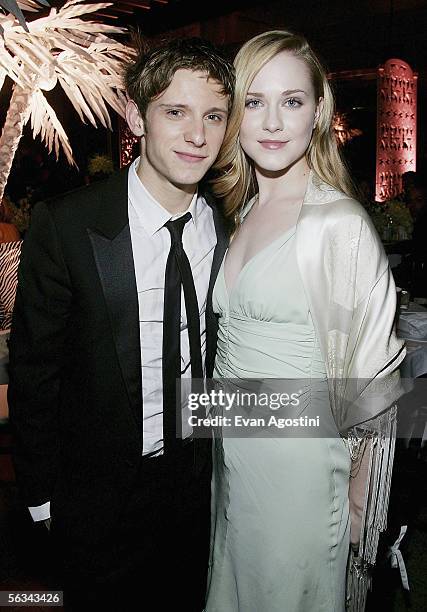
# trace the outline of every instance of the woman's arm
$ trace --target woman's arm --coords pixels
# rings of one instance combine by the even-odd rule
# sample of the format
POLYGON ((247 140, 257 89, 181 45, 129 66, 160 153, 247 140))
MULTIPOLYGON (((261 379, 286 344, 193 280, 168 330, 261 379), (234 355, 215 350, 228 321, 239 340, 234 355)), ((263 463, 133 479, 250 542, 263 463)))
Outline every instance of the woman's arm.
POLYGON ((350 540, 353 550, 357 550, 360 541, 362 517, 367 493, 367 488, 372 440, 369 438, 364 438, 361 442, 358 455, 352 462, 350 477, 349 492, 350 518, 351 523, 350 532, 350 540))

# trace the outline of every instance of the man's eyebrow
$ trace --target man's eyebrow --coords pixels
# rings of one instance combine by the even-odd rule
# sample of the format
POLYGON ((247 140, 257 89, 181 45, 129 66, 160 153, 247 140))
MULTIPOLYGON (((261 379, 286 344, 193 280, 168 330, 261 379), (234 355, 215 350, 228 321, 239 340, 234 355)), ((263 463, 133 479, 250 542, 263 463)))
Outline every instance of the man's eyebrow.
MULTIPOLYGON (((172 103, 163 103, 159 104, 160 109, 161 108, 173 108, 186 110, 190 108, 188 105, 184 104, 176 103, 178 104, 172 103)), ((213 107, 211 108, 206 110, 207 115, 208 114, 216 112, 216 113, 220 112, 221 113, 228 114, 228 108, 218 107, 213 107)))
POLYGON ((161 103, 159 106, 159 107, 164 108, 170 108, 170 107, 183 109, 187 109, 188 107, 188 105, 176 103, 170 102, 172 103, 161 103))
MULTIPOLYGON (((302 93, 306 95, 307 95, 307 92, 301 89, 290 89, 282 92, 281 95, 290 95, 298 93, 302 93)), ((259 92, 250 92, 248 91, 246 95, 249 96, 260 97, 264 97, 264 94, 259 92)))

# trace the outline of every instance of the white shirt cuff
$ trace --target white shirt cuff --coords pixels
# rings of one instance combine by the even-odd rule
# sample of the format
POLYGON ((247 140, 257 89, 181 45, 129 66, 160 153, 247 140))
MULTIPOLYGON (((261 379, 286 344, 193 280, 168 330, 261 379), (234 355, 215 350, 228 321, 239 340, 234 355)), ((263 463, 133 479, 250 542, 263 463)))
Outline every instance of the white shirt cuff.
POLYGON ((33 520, 34 521, 41 521, 50 518, 50 501, 49 501, 44 504, 39 506, 34 507, 30 507, 28 508, 30 513, 33 520))

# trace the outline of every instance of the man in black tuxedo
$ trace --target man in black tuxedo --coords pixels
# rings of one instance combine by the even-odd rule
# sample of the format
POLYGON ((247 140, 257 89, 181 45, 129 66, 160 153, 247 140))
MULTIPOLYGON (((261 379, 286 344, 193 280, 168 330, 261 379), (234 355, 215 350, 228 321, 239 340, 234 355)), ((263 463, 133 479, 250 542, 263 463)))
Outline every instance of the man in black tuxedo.
POLYGON ((188 422, 181 415, 182 427, 175 436, 174 424, 182 409, 174 394, 176 378, 190 379, 212 374, 216 343, 216 321, 209 298, 227 245, 226 231, 212 197, 198 189, 198 184, 215 161, 224 136, 233 90, 233 67, 208 43, 199 39, 177 40, 140 55, 127 69, 126 84, 131 101, 127 105, 127 121, 134 134, 141 138, 141 156, 126 171, 48 203, 37 205, 23 248, 10 345, 10 416, 15 432, 15 464, 18 483, 34 520, 51 522, 51 535, 64 574, 64 591, 70 610, 101 609, 129 610, 137 592, 143 609, 170 610, 177 608, 197 612, 203 608, 208 556, 209 522, 210 457, 208 440, 194 440, 188 422))

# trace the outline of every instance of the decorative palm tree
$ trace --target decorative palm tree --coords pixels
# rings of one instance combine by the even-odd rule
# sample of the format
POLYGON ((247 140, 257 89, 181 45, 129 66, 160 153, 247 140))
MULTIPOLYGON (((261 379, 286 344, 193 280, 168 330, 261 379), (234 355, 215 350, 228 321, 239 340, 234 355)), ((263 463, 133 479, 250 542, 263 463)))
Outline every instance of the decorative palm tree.
POLYGON ((52 8, 47 16, 28 22, 28 33, 12 15, 0 16, 0 25, 3 29, 3 39, 0 38, 0 89, 6 76, 15 81, 10 104, 0 140, 0 202, 3 195, 14 157, 26 123, 30 120, 34 138, 39 135, 50 151, 54 148, 57 159, 61 147, 69 163, 75 165, 70 142, 54 110, 47 101, 44 92, 52 90, 57 84, 61 86, 83 122, 88 121, 97 128, 97 120, 105 127, 111 129, 111 122, 106 102, 123 117, 126 100, 121 77, 123 62, 131 56, 132 50, 106 35, 123 33, 126 29, 84 20, 80 17, 107 7, 112 3, 101 3, 82 5, 82 0, 68 0, 60 10, 52 8))

